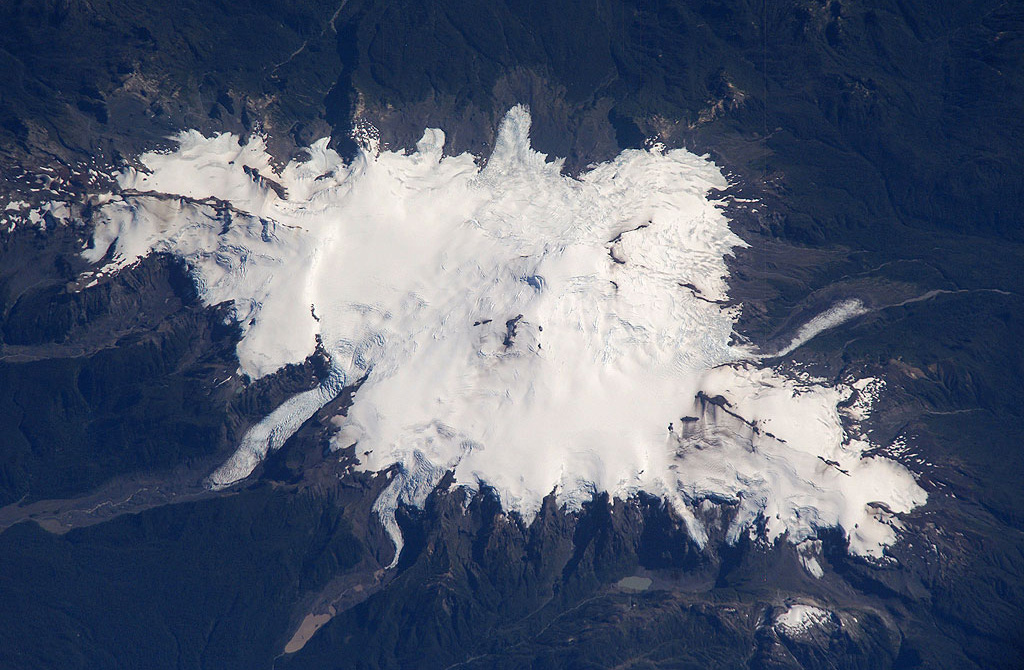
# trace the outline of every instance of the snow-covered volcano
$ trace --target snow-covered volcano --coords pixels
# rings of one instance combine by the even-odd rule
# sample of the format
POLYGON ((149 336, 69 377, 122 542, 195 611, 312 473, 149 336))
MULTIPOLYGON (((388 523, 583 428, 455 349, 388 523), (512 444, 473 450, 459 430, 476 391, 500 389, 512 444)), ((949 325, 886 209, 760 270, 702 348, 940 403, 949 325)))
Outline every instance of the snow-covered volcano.
POLYGON ((255 379, 308 357, 320 341, 334 368, 320 387, 290 399, 247 433, 234 456, 210 477, 215 487, 237 482, 346 385, 364 379, 333 443, 338 449, 357 443, 363 469, 374 471, 401 466, 377 505, 383 522, 401 547, 394 511, 398 502, 420 504, 447 470, 464 486, 493 486, 505 507, 530 520, 549 493, 573 508, 600 490, 624 498, 641 490, 664 497, 685 520, 698 543, 707 532, 692 510, 708 499, 737 505, 728 535, 734 539, 764 518, 767 538, 803 542, 825 527, 842 527, 854 552, 874 556, 895 539, 893 515, 922 504, 927 496, 907 470, 891 460, 862 456, 869 445, 846 434, 836 406, 853 391, 794 379, 759 364, 758 352, 731 343, 738 307, 728 305, 726 257, 742 242, 708 192, 727 185, 714 163, 683 150, 631 150, 572 179, 529 145, 529 112, 517 106, 507 114, 487 161, 469 155, 443 156, 444 133, 428 129, 413 153, 383 151, 367 140, 359 157, 348 165, 321 140, 311 148, 309 159, 274 171, 262 140, 182 133, 177 151, 142 155, 145 171, 130 169, 119 176, 124 192, 104 204, 87 259, 108 262, 97 274, 114 272, 153 252, 169 252, 186 260, 206 304, 231 301, 244 335, 238 347, 239 372, 255 379))

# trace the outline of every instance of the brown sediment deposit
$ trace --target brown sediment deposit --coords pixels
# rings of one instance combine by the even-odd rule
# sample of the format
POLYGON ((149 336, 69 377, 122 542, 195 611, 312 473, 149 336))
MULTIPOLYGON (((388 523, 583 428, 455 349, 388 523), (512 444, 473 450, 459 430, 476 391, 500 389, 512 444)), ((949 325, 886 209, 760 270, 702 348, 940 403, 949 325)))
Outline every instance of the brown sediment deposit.
POLYGON ((331 606, 328 612, 319 614, 313 613, 307 614, 302 621, 298 629, 286 645, 283 651, 287 654, 294 653, 302 649, 315 633, 334 616, 336 612, 335 608, 331 606))

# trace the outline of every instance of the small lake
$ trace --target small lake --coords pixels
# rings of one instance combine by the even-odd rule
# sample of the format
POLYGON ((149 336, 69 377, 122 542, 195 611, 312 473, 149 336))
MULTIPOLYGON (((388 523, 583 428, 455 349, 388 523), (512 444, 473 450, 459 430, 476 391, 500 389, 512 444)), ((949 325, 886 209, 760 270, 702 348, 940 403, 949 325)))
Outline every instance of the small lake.
POLYGON ((652 582, 650 578, 638 576, 630 576, 619 580, 616 585, 621 588, 626 590, 639 592, 647 590, 651 586, 652 582))

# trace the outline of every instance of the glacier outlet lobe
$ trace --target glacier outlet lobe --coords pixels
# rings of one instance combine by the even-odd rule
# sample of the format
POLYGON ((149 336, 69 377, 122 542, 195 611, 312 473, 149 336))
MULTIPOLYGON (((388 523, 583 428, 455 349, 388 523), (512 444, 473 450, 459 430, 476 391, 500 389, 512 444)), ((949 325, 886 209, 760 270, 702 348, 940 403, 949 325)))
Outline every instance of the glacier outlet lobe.
POLYGON ((262 140, 182 133, 177 151, 140 157, 148 172, 126 170, 119 179, 125 193, 104 206, 87 259, 97 262, 112 252, 106 274, 157 250, 174 254, 188 263, 205 303, 232 302, 243 336, 238 348, 239 372, 256 379, 310 355, 318 337, 334 368, 320 387, 289 400, 248 432, 235 455, 211 476, 212 484, 222 487, 249 475, 259 462, 346 385, 364 379, 334 441, 338 449, 358 441, 362 469, 378 471, 397 465, 395 479, 375 507, 399 548, 402 542, 392 515, 398 503, 420 504, 446 470, 469 488, 485 482, 496 490, 504 507, 530 520, 551 491, 572 509, 600 490, 623 498, 643 490, 666 498, 700 543, 707 535, 690 508, 706 498, 731 500, 739 508, 728 535, 734 539, 764 517, 768 537, 803 542, 825 527, 842 526, 855 553, 878 556, 896 538, 893 515, 924 503, 926 496, 906 469, 892 461, 862 457, 867 442, 847 437, 836 408, 844 392, 758 366, 757 352, 729 344, 738 309, 720 304, 727 296, 726 258, 741 241, 707 193, 727 184, 711 161, 682 150, 631 150, 572 179, 529 145, 529 112, 520 106, 508 112, 484 168, 471 155, 443 156, 444 133, 428 129, 412 154, 367 147, 347 165, 322 140, 311 147, 309 161, 291 163, 275 174, 262 140), (716 426, 695 398, 726 398, 731 414, 760 429, 742 435, 716 426), (684 426, 683 417, 696 418, 700 431, 684 426))

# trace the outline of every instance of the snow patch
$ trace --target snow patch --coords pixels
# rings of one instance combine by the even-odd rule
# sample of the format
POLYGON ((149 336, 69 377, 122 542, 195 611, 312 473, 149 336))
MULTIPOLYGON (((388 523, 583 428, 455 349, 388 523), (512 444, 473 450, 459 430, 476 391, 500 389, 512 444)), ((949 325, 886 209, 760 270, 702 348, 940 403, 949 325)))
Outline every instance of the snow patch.
POLYGON ((804 636, 817 629, 824 629, 833 628, 834 624, 831 613, 826 610, 813 606, 801 604, 795 604, 790 606, 776 617, 774 625, 777 630, 793 637, 804 636))
POLYGON ((885 389, 886 384, 884 380, 872 377, 867 377, 861 379, 853 380, 849 385, 853 392, 853 397, 843 409, 843 414, 853 421, 859 423, 868 419, 872 409, 885 389))

